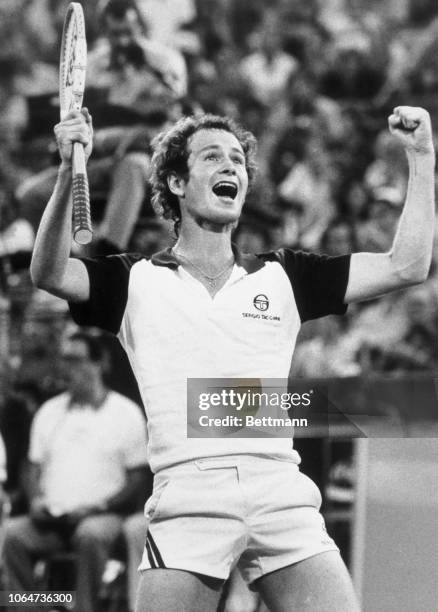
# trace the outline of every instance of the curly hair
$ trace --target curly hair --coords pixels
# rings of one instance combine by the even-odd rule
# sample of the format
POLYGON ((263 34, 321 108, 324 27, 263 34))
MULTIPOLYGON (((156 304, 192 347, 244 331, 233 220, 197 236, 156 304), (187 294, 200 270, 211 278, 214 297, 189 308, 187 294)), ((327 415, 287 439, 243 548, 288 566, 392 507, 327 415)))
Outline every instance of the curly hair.
POLYGON ((153 140, 152 145, 154 152, 152 158, 152 172, 150 180, 152 188, 152 206, 157 214, 167 219, 173 219, 175 223, 175 230, 177 234, 181 218, 181 214, 178 197, 170 191, 167 180, 170 175, 174 173, 186 180, 188 179, 188 158, 190 153, 187 146, 188 140, 193 134, 202 129, 209 130, 221 130, 226 131, 234 135, 242 147, 245 157, 246 170, 248 174, 249 188, 253 183, 256 171, 255 157, 256 153, 256 140, 252 133, 245 130, 230 118, 218 116, 211 114, 204 114, 199 117, 191 116, 180 119, 170 130, 161 133, 153 140))

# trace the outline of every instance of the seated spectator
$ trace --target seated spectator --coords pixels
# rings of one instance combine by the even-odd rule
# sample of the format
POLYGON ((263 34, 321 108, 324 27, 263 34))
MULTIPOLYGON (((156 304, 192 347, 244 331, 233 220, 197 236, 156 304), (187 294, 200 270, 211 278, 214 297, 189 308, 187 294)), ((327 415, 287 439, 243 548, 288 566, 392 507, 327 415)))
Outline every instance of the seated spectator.
POLYGON ((377 65, 372 54, 371 39, 363 32, 359 32, 340 39, 335 43, 333 60, 322 77, 321 88, 321 93, 339 101, 354 105, 366 102, 370 102, 379 91, 383 84, 385 77, 385 72, 382 66, 377 65))
POLYGON ((259 253, 268 251, 271 247, 273 240, 271 233, 275 226, 279 224, 279 219, 277 219, 271 211, 267 211, 259 208, 247 206, 248 208, 242 217, 233 239, 235 243, 242 252, 253 253, 259 253))
POLYGON ((196 8, 194 0, 138 0, 138 4, 148 28, 148 32, 151 39, 176 48, 187 53, 191 53, 199 48, 199 41, 196 35, 189 27, 196 19, 196 8))
POLYGON ((56 311, 50 300, 39 301, 48 294, 42 290, 35 293, 35 299, 29 304, 19 337, 19 350, 15 355, 16 379, 16 385, 20 390, 25 389, 30 393, 29 401, 35 405, 34 412, 42 403, 66 390, 65 375, 60 370, 66 371, 64 364, 60 363, 60 342, 61 336, 66 326, 65 311, 56 311))
POLYGON ((352 341, 347 324, 335 317, 330 317, 325 320, 315 321, 315 335, 298 343, 293 358, 290 376, 295 377, 342 377, 355 376, 360 373, 355 358, 355 345, 352 341))
POLYGON ((173 234, 173 229, 170 224, 166 221, 157 217, 146 217, 138 222, 129 243, 129 251, 143 254, 149 256, 167 247, 172 240, 173 234))
POLYGON ((387 373, 403 375, 407 372, 427 373, 431 375, 436 374, 438 364, 436 346, 436 334, 431 334, 427 327, 422 325, 410 326, 410 328, 400 343, 382 352, 380 360, 380 368, 382 373, 387 373))
POLYGON ((119 394, 109 390, 104 380, 108 365, 107 354, 98 338, 86 332, 76 332, 63 341, 62 357, 66 366, 68 390, 45 403, 36 414, 31 431, 29 458, 31 465, 30 492, 31 502, 29 515, 11 519, 6 529, 4 551, 7 589, 34 591, 33 563, 35 559, 72 547, 78 554, 77 575, 77 612, 95 612, 101 578, 111 545, 121 532, 124 517, 138 506, 139 497, 143 495, 146 461, 145 457, 146 439, 145 422, 137 405, 119 394))
POLYGON ((34 232, 29 222, 22 218, 15 203, 4 187, 0 183, 0 267, 4 270, 6 266, 12 272, 29 267, 35 236, 34 232))
POLYGON ((392 52, 392 60, 387 79, 380 95, 381 98, 389 98, 395 94, 402 95, 414 105, 423 105, 429 109, 432 121, 436 122, 437 114, 436 94, 438 87, 437 69, 438 65, 437 59, 438 39, 438 17, 431 16, 422 23, 413 24, 407 32, 402 30, 398 32, 391 44, 392 52))
POLYGON ((357 235, 358 247, 360 251, 379 252, 382 250, 390 250, 393 237, 398 221, 403 200, 402 195, 398 190, 390 187, 384 187, 375 190, 371 195, 371 199, 368 205, 368 213, 367 220, 357 226, 357 235))
POLYGON ((299 156, 303 141, 309 138, 311 134, 317 135, 326 147, 342 141, 344 137, 344 123, 339 105, 333 100, 319 95, 317 80, 313 74, 302 69, 299 72, 292 74, 279 100, 273 106, 266 119, 266 128, 259 139, 260 162, 259 166, 264 174, 268 171, 275 183, 284 178, 288 160, 299 156))
POLYGON ((362 375, 381 373, 385 370, 387 364, 386 355, 390 353, 404 341, 408 334, 411 326, 410 316, 406 307, 406 300, 403 294, 396 292, 361 305, 351 325, 350 334, 351 345, 361 370, 362 375))
POLYGON ((89 53, 87 65, 87 85, 107 90, 107 102, 114 105, 139 108, 139 101, 144 105, 149 105, 156 110, 159 104, 168 102, 176 98, 182 98, 187 92, 187 71, 183 56, 178 51, 145 36, 147 27, 135 0, 107 0, 101 4, 100 17, 104 36, 97 40, 95 46, 89 53))
POLYGON ((33 406, 26 396, 27 389, 23 388, 17 389, 14 373, 9 360, 0 357, 0 431, 1 441, 4 445, 7 470, 5 479, 2 483, 9 499, 10 509, 11 514, 24 513, 27 509, 27 502, 23 484, 23 475, 26 463, 28 448, 33 406))
MULTIPOLYGON (((165 122, 181 112, 180 100, 187 92, 187 76, 184 58, 179 52, 147 38, 141 14, 134 0, 107 0, 101 7, 100 19, 104 34, 90 51, 87 66, 87 87, 85 97, 96 98, 93 114, 96 128, 94 154, 88 166, 89 182, 93 189, 92 198, 105 200, 105 209, 100 224, 96 229, 96 237, 101 242, 95 246, 98 254, 125 251, 147 194, 146 183, 149 176, 149 156, 147 152, 150 140, 165 122)), ((17 191, 17 196, 22 203, 27 215, 38 222, 56 181, 57 169, 52 167, 26 181, 17 191)))
POLYGON ((355 238, 353 229, 349 223, 344 218, 338 218, 333 220, 321 238, 321 251, 326 254, 334 256, 356 251, 355 238))
MULTIPOLYGON (((10 192, 0 181, 0 294, 4 294, 8 301, 8 344, 12 348, 19 335, 27 305, 33 290, 28 269, 35 237, 33 229, 28 221, 21 217, 19 210, 10 192)), ((2 334, 0 330, 0 343, 2 340, 2 334)))
POLYGON ((283 51, 281 47, 281 24, 275 12, 271 11, 266 13, 265 19, 256 35, 255 51, 242 59, 240 66, 240 71, 243 79, 247 84, 254 98, 266 106, 270 105, 277 100, 283 91, 290 77, 298 68, 297 60, 283 51))
POLYGON ((364 186, 363 181, 351 179, 350 177, 347 177, 346 181, 341 184, 337 195, 338 197, 338 204, 340 216, 345 217, 345 220, 351 224, 359 223, 367 218, 367 212, 369 196, 368 192, 364 186))
POLYGON ((293 208, 298 212, 290 216, 287 223, 298 226, 299 241, 303 248, 308 249, 317 248, 324 232, 335 214, 335 205, 333 199, 333 183, 336 177, 330 158, 317 137, 311 137, 305 144, 305 148, 303 158, 295 163, 288 174, 278 187, 278 193, 285 205, 289 208, 289 213, 293 208))
MULTIPOLYGON (((30 63, 27 54, 28 49, 20 24, 22 27, 22 3, 11 0, 4 0, 0 5, 0 38, 1 42, 0 51, 0 137, 2 141, 2 148, 6 143, 13 146, 16 132, 20 130, 25 122, 25 106, 22 89, 20 92, 19 81, 23 74, 31 70, 35 61, 35 57, 30 63)), ((5 169, 1 166, 0 173, 5 169)))
POLYGON ((320 16, 322 5, 318 0, 311 0, 304 3, 300 0, 278 0, 278 11, 284 33, 284 40, 283 47, 285 51, 294 57, 300 62, 301 66, 311 70, 315 74, 319 74, 327 61, 327 46, 330 41, 329 33, 321 21, 320 16))
POLYGON ((438 319, 436 313, 434 294, 430 283, 421 286, 412 288, 401 298, 405 311, 407 323, 405 332, 400 340, 392 345, 385 347, 383 353, 382 368, 383 372, 400 372, 413 371, 432 374, 437 372, 438 364, 438 355, 436 338, 438 333, 438 319))
POLYGON ((407 185, 407 163, 406 156, 404 151, 397 141, 396 142, 386 130, 379 133, 377 136, 374 148, 374 159, 367 169, 364 176, 364 185, 369 190, 373 190, 386 187, 390 187, 398 191, 400 200, 404 197, 407 185))

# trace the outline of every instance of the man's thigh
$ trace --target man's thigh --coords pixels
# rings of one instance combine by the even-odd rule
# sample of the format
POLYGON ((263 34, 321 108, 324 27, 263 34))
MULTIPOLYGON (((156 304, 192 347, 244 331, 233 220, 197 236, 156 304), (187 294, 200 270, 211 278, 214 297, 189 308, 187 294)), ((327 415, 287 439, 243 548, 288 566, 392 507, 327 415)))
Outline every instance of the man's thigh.
POLYGON ((64 545, 63 541, 58 534, 51 530, 41 529, 37 528, 28 516, 11 517, 5 528, 4 541, 4 545, 7 550, 18 545, 30 553, 36 555, 41 554, 41 555, 53 553, 63 549, 64 545))
POLYGON ((356 612, 360 610, 349 574, 338 552, 334 551, 328 551, 314 556, 266 575, 257 580, 255 584, 271 612, 289 612, 294 609, 303 612, 356 612))
POLYGON ((119 515, 108 513, 109 514, 94 515, 84 518, 77 527, 73 537, 73 541, 75 545, 79 545, 91 542, 100 543, 104 545, 109 545, 121 534, 123 521, 119 515))
POLYGON ((136 612, 216 612, 220 597, 223 581, 219 579, 203 576, 186 571, 169 569, 153 569, 141 571, 139 588, 137 593, 136 612))

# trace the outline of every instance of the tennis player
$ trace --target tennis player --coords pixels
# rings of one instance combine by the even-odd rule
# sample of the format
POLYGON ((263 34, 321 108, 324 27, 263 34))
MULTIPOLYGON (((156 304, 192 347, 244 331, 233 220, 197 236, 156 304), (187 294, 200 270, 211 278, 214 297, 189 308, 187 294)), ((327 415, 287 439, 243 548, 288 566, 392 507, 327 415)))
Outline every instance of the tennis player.
POLYGON ((82 142, 89 157, 92 147, 92 125, 88 111, 73 112, 54 128, 62 160, 56 187, 44 213, 37 236, 31 269, 34 284, 68 301, 76 323, 97 326, 115 333, 126 350, 139 385, 148 418, 150 466, 155 473, 154 491, 145 508, 148 526, 137 606, 137 612, 215 611, 222 584, 237 563, 248 582, 257 588, 271 611, 322 611, 353 612, 359 609, 349 576, 333 540, 327 535, 319 509, 322 498, 315 484, 298 470, 299 457, 288 438, 201 439, 187 438, 187 378, 286 378, 300 324, 308 319, 346 312, 347 305, 421 282, 427 277, 431 260, 434 220, 434 151, 429 114, 421 108, 397 107, 389 118, 389 129, 404 145, 411 167, 407 197, 390 253, 367 253, 330 257, 282 249, 265 255, 244 255, 232 247, 231 234, 239 220, 247 191, 254 177, 255 139, 227 118, 208 116, 183 119, 156 140, 152 181, 154 206, 177 223, 178 238, 174 246, 149 258, 130 254, 81 260, 69 258, 71 235, 71 143, 82 142), (268 317, 251 316, 261 309, 273 315, 268 317))

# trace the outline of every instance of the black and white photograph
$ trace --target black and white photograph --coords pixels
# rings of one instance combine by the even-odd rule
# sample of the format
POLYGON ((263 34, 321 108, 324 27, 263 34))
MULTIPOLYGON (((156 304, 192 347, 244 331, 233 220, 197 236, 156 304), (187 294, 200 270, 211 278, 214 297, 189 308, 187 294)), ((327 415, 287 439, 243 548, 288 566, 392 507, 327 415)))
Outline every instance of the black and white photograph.
POLYGON ((438 221, 435 205, 438 128, 438 3, 429 0, 0 0, 0 610, 50 612, 432 612, 438 599, 438 221))

